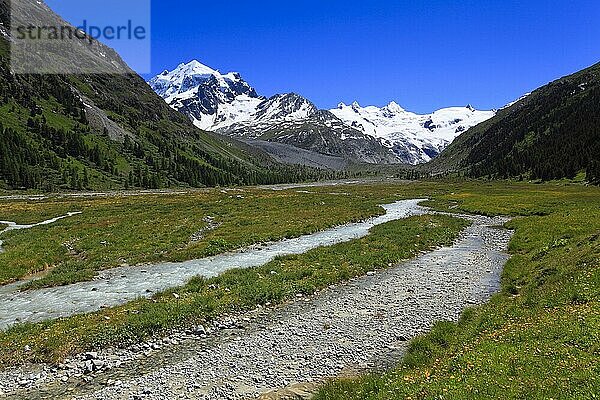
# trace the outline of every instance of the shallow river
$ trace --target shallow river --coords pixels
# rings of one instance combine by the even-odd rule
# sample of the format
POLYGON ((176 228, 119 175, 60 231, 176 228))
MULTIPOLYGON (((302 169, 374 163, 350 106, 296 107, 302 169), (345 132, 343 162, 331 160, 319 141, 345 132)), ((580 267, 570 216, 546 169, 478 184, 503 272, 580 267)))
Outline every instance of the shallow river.
MULTIPOLYGON (((513 232, 499 228, 507 222, 507 218, 462 215, 473 223, 450 246, 439 248, 397 265, 329 288, 307 298, 300 298, 275 308, 268 307, 216 321, 206 326, 208 334, 200 336, 190 332, 172 332, 165 338, 153 338, 147 343, 125 349, 102 349, 97 357, 107 368, 97 373, 84 375, 85 356, 70 360, 66 370, 53 370, 47 366, 33 366, 0 373, 0 397, 29 400, 66 398, 84 400, 160 400, 165 399, 246 400, 267 392, 297 383, 304 387, 331 377, 357 374, 396 365, 405 353, 410 339, 430 329, 438 321, 457 321, 465 308, 486 302, 499 288, 502 270, 509 257, 506 251, 513 232)), ((415 203, 402 203, 406 207, 397 216, 423 212, 415 203)))
POLYGON ((157 292, 183 285, 195 276, 214 277, 232 268, 249 268, 263 265, 282 255, 301 254, 315 248, 348 241, 366 236, 372 227, 392 221, 426 213, 427 209, 418 205, 423 199, 399 201, 382 207, 387 211, 385 215, 362 222, 344 225, 313 234, 252 247, 241 251, 219 255, 214 257, 175 263, 162 263, 150 266, 140 266, 120 267, 104 271, 93 281, 79 283, 67 286, 22 292, 17 291, 21 283, 0 287, 0 331, 20 322, 36 322, 96 311, 103 307, 120 305, 140 297, 150 297, 157 292))

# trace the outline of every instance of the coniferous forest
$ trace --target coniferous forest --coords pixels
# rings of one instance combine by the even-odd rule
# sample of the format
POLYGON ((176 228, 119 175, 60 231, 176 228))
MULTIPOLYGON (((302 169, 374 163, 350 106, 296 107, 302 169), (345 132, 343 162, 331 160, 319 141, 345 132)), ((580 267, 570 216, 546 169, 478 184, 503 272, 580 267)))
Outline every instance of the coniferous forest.
POLYGON ((600 63, 589 68, 546 85, 510 107, 499 111, 496 117, 473 128, 458 138, 434 163, 436 170, 451 169, 464 171, 465 175, 473 177, 531 179, 549 180, 574 177, 585 170, 587 182, 600 183, 600 63))
POLYGON ((275 162, 259 151, 230 140, 198 130, 182 115, 172 110, 137 76, 24 76, 11 74, 8 65, 8 43, 0 38, 0 186, 9 189, 72 190, 122 188, 163 188, 173 186, 189 186, 196 187, 228 185, 268 184, 345 177, 346 173, 320 170, 306 167, 283 165, 275 162), (104 125, 88 120, 83 97, 93 102, 109 121, 104 125), (122 127, 116 134, 106 127, 111 124, 122 127))

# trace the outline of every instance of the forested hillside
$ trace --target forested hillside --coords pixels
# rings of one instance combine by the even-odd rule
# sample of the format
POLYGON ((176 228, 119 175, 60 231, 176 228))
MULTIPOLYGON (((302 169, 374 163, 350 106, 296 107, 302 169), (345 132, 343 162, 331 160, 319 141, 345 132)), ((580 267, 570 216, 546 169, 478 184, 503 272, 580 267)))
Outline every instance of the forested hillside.
POLYGON ((586 171, 588 182, 600 183, 600 63, 589 68, 546 85, 508 108, 499 111, 495 117, 469 130, 458 138, 429 168, 437 173, 460 171, 471 177, 517 178, 549 180, 563 178, 573 178, 579 171, 586 171))
MULTIPOLYGON (((260 151, 238 142, 198 130, 181 114, 171 109, 147 85, 142 78, 133 73, 128 75, 61 76, 57 75, 13 75, 9 67, 9 42, 0 34, 0 188, 11 189, 72 190, 116 188, 160 188, 175 185, 187 185, 197 187, 221 185, 275 183, 336 176, 333 172, 282 165, 277 163, 260 151)), ((0 23, 8 27, 6 2, 0 1, 0 23)))

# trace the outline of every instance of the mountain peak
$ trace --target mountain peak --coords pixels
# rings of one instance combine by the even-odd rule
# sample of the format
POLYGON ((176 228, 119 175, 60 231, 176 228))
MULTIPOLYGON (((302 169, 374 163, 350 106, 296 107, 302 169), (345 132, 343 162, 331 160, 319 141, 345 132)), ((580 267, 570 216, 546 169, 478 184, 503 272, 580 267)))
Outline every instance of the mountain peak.
POLYGON ((194 76, 209 76, 214 75, 218 77, 220 76, 220 73, 216 70, 199 62, 198 60, 193 60, 187 63, 182 63, 178 65, 176 69, 168 73, 169 76, 177 78, 179 77, 194 76))
POLYGON ((217 103, 229 103, 241 94, 254 98, 258 97, 254 89, 244 81, 238 72, 230 72, 224 75, 218 71, 194 59, 186 63, 181 63, 172 71, 165 71, 148 82, 152 89, 169 103, 181 101, 188 101, 192 98, 199 96, 204 98, 199 100, 204 103, 202 108, 214 114, 217 108, 217 103), (198 89, 203 86, 203 91, 198 89))
POLYGON ((384 108, 388 111, 393 114, 395 114, 400 113, 405 111, 403 108, 394 101, 392 101, 384 108))
POLYGON ((179 65, 194 67, 199 66, 206 67, 204 64, 200 63, 197 59, 193 59, 186 64, 187 63, 182 63, 179 65))
POLYGON ((295 93, 288 93, 284 94, 278 94, 266 100, 257 107, 256 119, 283 120, 297 120, 307 118, 313 116, 318 112, 318 108, 311 102, 302 96, 295 93))

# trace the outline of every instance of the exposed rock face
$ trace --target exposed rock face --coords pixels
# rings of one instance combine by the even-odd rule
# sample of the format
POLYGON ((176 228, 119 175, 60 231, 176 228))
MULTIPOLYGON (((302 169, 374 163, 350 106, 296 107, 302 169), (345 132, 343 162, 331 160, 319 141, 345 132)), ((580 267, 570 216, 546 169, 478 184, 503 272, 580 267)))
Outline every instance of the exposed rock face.
MULTIPOLYGON (((88 74, 100 73, 123 74, 135 74, 121 58, 116 51, 98 41, 85 37, 84 39, 54 40, 51 44, 46 40, 35 41, 31 40, 27 41, 27 47, 19 45, 12 49, 12 68, 21 73, 27 73, 31 72, 49 74, 79 73, 88 74), (37 52, 35 46, 43 46, 37 52)), ((55 27, 59 29, 76 29, 55 13, 43 1, 29 0, 13 0, 9 6, 9 0, 0 0, 0 19, 2 23, 0 30, 0 35, 16 42, 17 38, 16 34, 19 27, 55 27)))
POLYGON ((200 128, 243 139, 255 139, 292 145, 316 153, 341 157, 351 161, 378 164, 391 164, 396 163, 417 164, 429 161, 434 158, 462 132, 494 115, 493 111, 487 112, 477 111, 469 106, 444 109, 429 115, 419 115, 406 111, 394 102, 382 108, 372 107, 362 107, 356 102, 349 106, 342 103, 334 110, 320 110, 309 100, 295 93, 279 94, 267 99, 261 96, 237 73, 223 74, 196 61, 180 65, 174 71, 165 71, 148 82, 151 86, 170 106, 186 115, 200 128))

